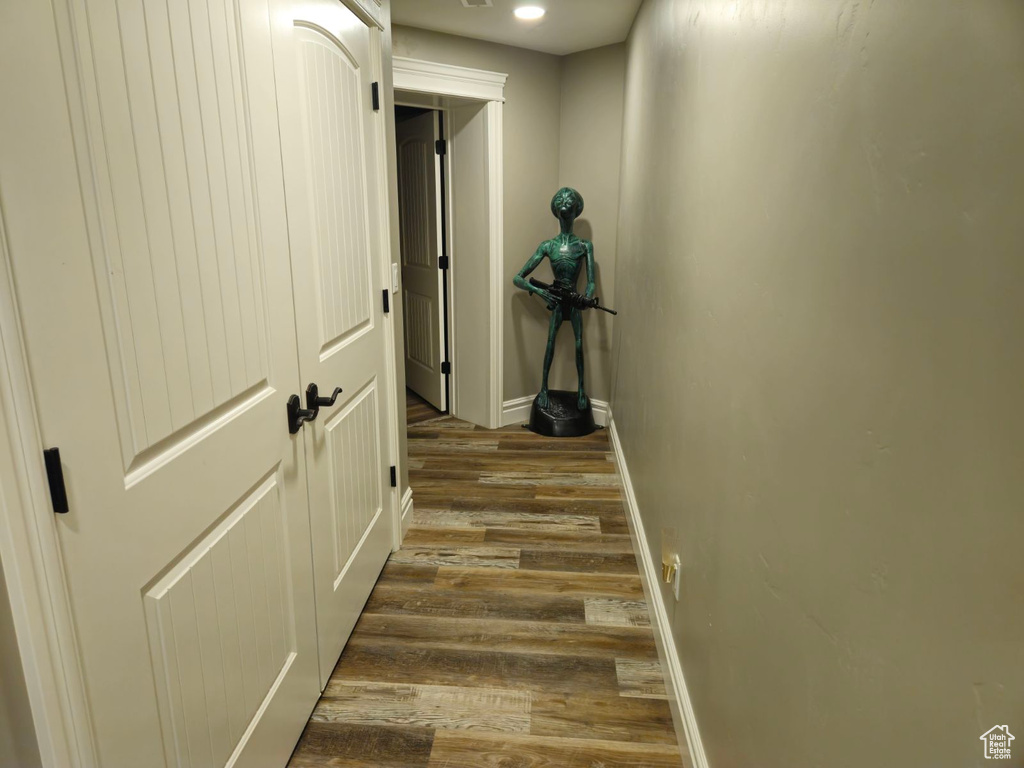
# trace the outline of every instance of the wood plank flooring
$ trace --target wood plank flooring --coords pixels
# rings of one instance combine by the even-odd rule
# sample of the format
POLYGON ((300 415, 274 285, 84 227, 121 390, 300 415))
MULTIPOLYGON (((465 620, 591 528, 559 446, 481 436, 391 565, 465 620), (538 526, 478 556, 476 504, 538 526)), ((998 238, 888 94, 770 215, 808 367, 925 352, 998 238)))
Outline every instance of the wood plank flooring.
POLYGON ((443 415, 410 393, 408 403, 410 479, 414 494, 414 521, 401 550, 391 556, 292 758, 291 768, 372 766, 378 768, 597 768, 690 766, 688 756, 677 747, 662 674, 605 433, 565 440, 542 438, 516 426, 491 432, 443 415))
POLYGON ((411 391, 407 389, 407 424, 411 426, 418 423, 434 419, 442 414, 430 404, 411 391))

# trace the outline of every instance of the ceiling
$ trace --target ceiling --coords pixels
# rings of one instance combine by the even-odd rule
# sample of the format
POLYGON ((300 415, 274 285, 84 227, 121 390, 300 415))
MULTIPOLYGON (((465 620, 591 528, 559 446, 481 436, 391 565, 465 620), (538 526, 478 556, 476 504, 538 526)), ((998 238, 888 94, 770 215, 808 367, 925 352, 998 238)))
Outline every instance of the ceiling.
POLYGON ((392 0, 392 23, 421 28, 562 55, 624 41, 642 0, 493 0, 493 7, 465 7, 461 0, 392 0), (547 13, 538 21, 521 21, 514 17, 513 9, 522 5, 537 5, 545 8, 547 13))

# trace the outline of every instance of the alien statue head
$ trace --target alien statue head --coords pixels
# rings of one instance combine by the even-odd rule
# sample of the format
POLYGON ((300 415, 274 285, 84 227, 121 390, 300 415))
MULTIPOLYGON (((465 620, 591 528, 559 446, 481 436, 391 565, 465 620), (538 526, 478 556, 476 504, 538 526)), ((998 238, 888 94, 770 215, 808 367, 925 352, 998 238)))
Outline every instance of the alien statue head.
POLYGON ((580 216, 584 208, 584 201, 581 195, 575 189, 568 187, 563 187, 556 192, 551 202, 551 213, 562 222, 570 223, 580 216))

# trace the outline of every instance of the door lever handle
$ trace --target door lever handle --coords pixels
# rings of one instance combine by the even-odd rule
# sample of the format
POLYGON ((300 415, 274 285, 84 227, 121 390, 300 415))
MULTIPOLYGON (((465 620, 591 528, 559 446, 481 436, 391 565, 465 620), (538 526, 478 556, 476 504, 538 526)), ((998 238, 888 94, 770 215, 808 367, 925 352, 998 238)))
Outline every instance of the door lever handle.
POLYGON ((318 385, 314 383, 310 383, 307 388, 306 393, 306 405, 308 409, 318 411, 320 407, 329 407, 335 404, 339 395, 343 391, 341 387, 336 387, 330 397, 321 397, 319 394, 318 385))
POLYGON ((292 394, 287 401, 287 412, 289 433, 294 434, 299 430, 303 423, 315 420, 318 414, 318 408, 308 409, 302 409, 299 396, 292 394))

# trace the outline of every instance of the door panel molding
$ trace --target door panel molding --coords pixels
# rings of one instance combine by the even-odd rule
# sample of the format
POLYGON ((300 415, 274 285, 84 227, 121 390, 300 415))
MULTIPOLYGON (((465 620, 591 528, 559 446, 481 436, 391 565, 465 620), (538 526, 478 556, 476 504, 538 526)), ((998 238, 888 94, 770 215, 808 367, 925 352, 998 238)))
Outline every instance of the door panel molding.
POLYGON ((125 476, 125 488, 129 489, 162 467, 187 451, 234 419, 243 418, 247 412, 252 410, 268 397, 273 396, 277 391, 264 379, 254 385, 184 428, 144 450, 133 459, 129 465, 125 476))
POLYGON ((435 329, 433 320, 434 316, 429 299, 418 293, 405 289, 404 294, 404 305, 408 316, 406 320, 406 347, 409 361, 417 362, 428 369, 434 369, 438 361, 434 360, 433 349, 434 333, 440 333, 440 329, 435 329))
POLYGON ((165 732, 164 747, 168 765, 226 765, 232 754, 245 748, 247 735, 297 654, 296 642, 287 617, 295 611, 289 583, 290 562, 277 468, 253 490, 245 494, 232 510, 144 594, 157 693, 165 732), (242 650, 238 658, 231 655, 235 646, 242 650))
POLYGON ((331 168, 330 174, 308 174, 308 195, 313 207, 320 300, 318 304, 322 349, 333 349, 355 330, 373 322, 371 277, 364 260, 351 257, 367 250, 369 241, 369 221, 366 200, 360 197, 347 200, 339 215, 338 201, 344 199, 346 187, 365 186, 365 165, 362 161, 366 148, 362 111, 332 108, 330 118, 319 120, 321 110, 332 107, 347 98, 363 106, 369 94, 363 94, 357 58, 334 35, 310 23, 296 23, 296 40, 301 52, 302 81, 306 84, 306 93, 299 93, 304 107, 299 111, 306 132, 307 168, 331 168))
POLYGON ((423 170, 425 165, 434 166, 434 147, 421 140, 408 140, 399 147, 400 186, 399 191, 402 214, 400 226, 403 265, 436 269, 435 250, 430 244, 431 221, 437 212, 427 210, 422 201, 431 195, 427 184, 433 185, 434 179, 426 175, 423 170))
POLYGON ((188 3, 173 0, 115 9, 109 4, 91 5, 87 16, 82 0, 55 2, 65 52, 65 77, 94 264, 126 473, 159 444, 173 453, 176 440, 202 428, 195 425, 268 379, 268 335, 262 240, 254 196, 256 172, 250 116, 243 99, 247 78, 236 1, 213 2, 205 16, 189 12, 188 3), (134 153, 108 151, 108 145, 134 146, 134 153))
POLYGON ((334 531, 335 535, 334 588, 337 589, 347 569, 358 552, 367 531, 383 509, 379 471, 381 455, 377 426, 379 422, 377 381, 374 377, 342 408, 324 424, 329 456, 334 531))

